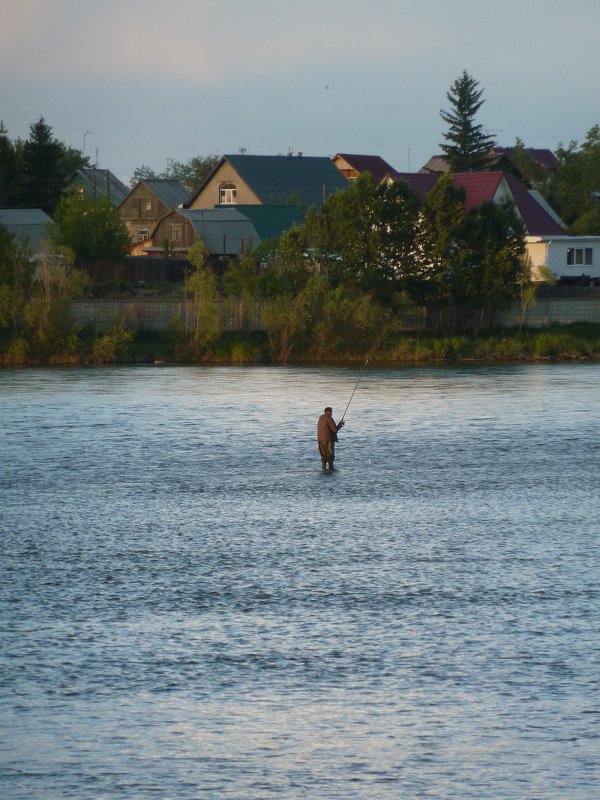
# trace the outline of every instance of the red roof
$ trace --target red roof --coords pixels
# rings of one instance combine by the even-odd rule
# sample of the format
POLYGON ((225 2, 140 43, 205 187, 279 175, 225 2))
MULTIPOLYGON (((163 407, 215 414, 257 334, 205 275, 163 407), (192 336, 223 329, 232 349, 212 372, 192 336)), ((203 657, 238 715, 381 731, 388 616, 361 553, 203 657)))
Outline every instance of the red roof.
POLYGON ((466 194, 465 205, 465 209, 468 211, 481 205, 486 201, 493 201, 501 181, 504 175, 502 172, 465 172, 463 173, 454 173, 452 177, 455 184, 464 188, 466 194))
POLYGON ((521 183, 518 179, 510 175, 505 175, 506 179, 508 183, 516 205, 523 219, 528 235, 551 236, 564 236, 566 231, 553 219, 543 207, 521 183))
MULTIPOLYGON (((560 236, 566 234, 563 229, 515 176, 500 172, 468 172, 452 174, 454 183, 466 190, 465 209, 468 211, 479 206, 486 201, 493 201, 502 180, 506 180, 517 210, 522 218, 528 235, 560 236)), ((441 174, 414 173, 393 173, 388 176, 393 180, 404 179, 423 201, 442 176, 441 174)))
POLYGON ((371 173, 375 182, 378 183, 390 172, 394 172, 394 168, 379 156, 339 153, 336 155, 342 158, 354 169, 360 173, 367 171, 371 173))

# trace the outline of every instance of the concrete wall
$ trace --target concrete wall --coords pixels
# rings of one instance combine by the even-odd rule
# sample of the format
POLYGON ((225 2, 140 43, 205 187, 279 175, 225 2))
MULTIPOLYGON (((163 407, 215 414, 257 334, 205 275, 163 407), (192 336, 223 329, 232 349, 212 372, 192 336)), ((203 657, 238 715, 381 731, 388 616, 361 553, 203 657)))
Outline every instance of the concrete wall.
MULTIPOLYGON (((124 322, 134 330, 166 330, 173 322, 174 318, 179 317, 189 327, 193 326, 194 316, 192 304, 183 300, 136 299, 132 300, 74 300, 71 304, 72 312, 78 326, 92 325, 97 332, 104 332, 117 322, 124 322)), ((593 289, 579 291, 578 296, 564 297, 556 296, 538 297, 535 304, 526 310, 524 322, 525 327, 544 327, 554 323, 563 324, 574 322, 600 322, 600 290, 593 289)), ((220 311, 224 330, 262 330, 262 304, 256 302, 226 301, 221 304, 220 311)), ((409 330, 425 330, 427 326, 427 316, 421 309, 407 309, 400 317, 400 327, 409 330)), ((493 324, 504 327, 519 327, 522 307, 516 302, 510 310, 497 314, 493 324)))
MULTIPOLYGON (((176 318, 180 318, 184 325, 193 326, 195 317, 192 303, 181 300, 165 299, 99 300, 75 300, 71 302, 71 311, 79 328, 90 324, 98 333, 105 332, 117 323, 122 323, 134 330, 166 330, 171 326, 176 318)), ((258 303, 245 303, 241 302, 223 302, 220 308, 223 330, 262 330, 262 306, 258 303)))

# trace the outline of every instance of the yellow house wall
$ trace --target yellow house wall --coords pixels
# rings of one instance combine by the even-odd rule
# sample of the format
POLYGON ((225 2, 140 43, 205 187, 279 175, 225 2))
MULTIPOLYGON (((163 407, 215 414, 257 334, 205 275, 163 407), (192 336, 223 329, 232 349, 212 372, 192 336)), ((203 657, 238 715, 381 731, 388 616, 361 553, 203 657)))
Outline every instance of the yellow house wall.
POLYGON ((262 203, 247 184, 242 180, 237 172, 230 163, 226 161, 221 166, 196 198, 191 203, 190 208, 212 208, 219 205, 219 192, 223 183, 233 183, 236 187, 237 192, 236 197, 236 204, 260 205, 262 203))

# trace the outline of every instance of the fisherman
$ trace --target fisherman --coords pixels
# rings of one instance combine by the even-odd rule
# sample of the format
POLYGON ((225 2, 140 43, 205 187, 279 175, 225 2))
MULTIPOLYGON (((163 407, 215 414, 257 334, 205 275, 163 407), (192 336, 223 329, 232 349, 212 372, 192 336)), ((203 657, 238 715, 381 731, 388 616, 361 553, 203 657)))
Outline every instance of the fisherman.
POLYGON ((332 417, 332 408, 328 406, 324 409, 324 413, 318 418, 317 435, 318 445, 321 458, 322 471, 326 471, 327 467, 330 471, 334 471, 335 446, 338 431, 345 425, 343 418, 338 425, 332 417))

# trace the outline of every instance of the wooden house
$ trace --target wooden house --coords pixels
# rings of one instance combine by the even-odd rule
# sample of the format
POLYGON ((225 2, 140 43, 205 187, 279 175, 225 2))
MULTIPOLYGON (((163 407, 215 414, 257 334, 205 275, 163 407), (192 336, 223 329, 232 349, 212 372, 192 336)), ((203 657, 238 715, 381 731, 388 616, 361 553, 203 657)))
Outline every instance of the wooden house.
POLYGON ((189 196, 189 191, 183 184, 175 180, 149 179, 139 181, 118 206, 118 211, 128 230, 133 243, 143 242, 150 238, 151 233, 159 221, 172 210, 185 204, 189 196))
POLYGON ((361 173, 368 172, 372 175, 374 181, 378 184, 382 182, 387 174, 395 171, 391 165, 379 156, 339 153, 334 156, 332 160, 335 165, 349 181, 355 180, 361 173))
POLYGON ((223 156, 194 195, 190 199, 189 208, 209 208, 236 205, 288 205, 295 204, 305 209, 312 206, 320 207, 326 198, 335 192, 348 187, 348 181, 328 157, 306 157, 300 154, 286 156, 230 155, 223 156))

